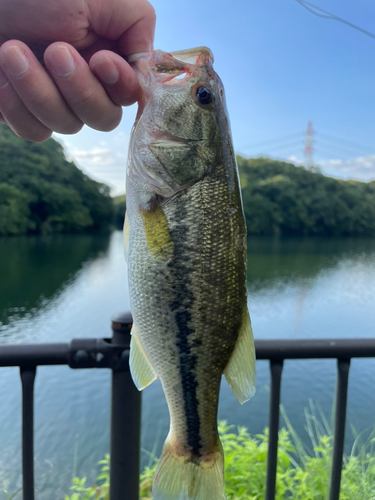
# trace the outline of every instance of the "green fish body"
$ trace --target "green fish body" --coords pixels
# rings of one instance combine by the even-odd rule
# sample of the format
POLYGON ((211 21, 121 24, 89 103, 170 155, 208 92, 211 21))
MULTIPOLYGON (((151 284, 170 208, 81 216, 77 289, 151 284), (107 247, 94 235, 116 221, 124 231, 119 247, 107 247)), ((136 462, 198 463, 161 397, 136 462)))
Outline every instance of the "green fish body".
POLYGON ((127 214, 125 224, 125 239, 133 326, 130 360, 133 379, 140 391, 156 378, 160 379, 168 404, 171 420, 170 429, 155 476, 153 488, 154 500, 224 500, 223 453, 217 429, 217 414, 221 379, 223 373, 241 404, 255 393, 255 355, 246 295, 246 229, 222 83, 212 68, 213 57, 209 49, 202 47, 170 54, 159 51, 142 55, 133 63, 146 96, 132 132, 127 173, 127 214))

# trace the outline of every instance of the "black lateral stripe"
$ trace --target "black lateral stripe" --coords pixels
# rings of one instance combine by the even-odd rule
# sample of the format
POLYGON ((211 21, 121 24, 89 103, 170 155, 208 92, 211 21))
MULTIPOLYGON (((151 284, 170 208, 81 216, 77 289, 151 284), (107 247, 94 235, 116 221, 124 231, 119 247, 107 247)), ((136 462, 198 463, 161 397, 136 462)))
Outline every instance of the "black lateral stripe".
POLYGON ((186 421, 187 431, 187 442, 191 449, 194 456, 201 456, 200 421, 198 411, 197 389, 198 385, 195 374, 195 370, 197 362, 197 356, 191 353, 191 346, 189 342, 189 337, 196 332, 190 327, 192 318, 190 311, 193 305, 195 298, 189 286, 191 283, 190 275, 192 270, 189 266, 189 260, 187 240, 188 228, 185 224, 186 210, 182 202, 175 213, 174 222, 177 226, 171 230, 171 236, 174 243, 174 255, 169 264, 176 288, 175 300, 170 305, 170 309, 175 312, 175 317, 177 328, 177 346, 179 350, 180 371, 186 421))

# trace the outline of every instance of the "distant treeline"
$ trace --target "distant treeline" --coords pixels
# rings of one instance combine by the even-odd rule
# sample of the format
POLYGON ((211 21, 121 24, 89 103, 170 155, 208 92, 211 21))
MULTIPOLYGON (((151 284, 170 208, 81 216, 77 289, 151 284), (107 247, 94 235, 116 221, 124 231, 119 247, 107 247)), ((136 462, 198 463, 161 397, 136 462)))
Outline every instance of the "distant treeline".
MULTIPOLYGON (((0 125, 0 235, 96 232, 109 229, 113 223, 118 228, 122 228, 125 209, 125 195, 111 199, 109 187, 91 179, 65 158, 62 146, 52 139, 42 144, 31 143, 20 139, 4 125, 0 125)), ((333 179, 291 164, 266 158, 247 159, 237 156, 248 234, 267 235, 279 234, 288 235, 375 235, 375 181, 367 183, 333 179)))
MULTIPOLYGON (((267 158, 246 159, 238 156, 237 160, 239 169, 244 209, 247 225, 248 235, 331 235, 335 236, 354 235, 362 235, 375 236, 375 181, 367 183, 349 180, 345 181, 327 177, 317 172, 311 172, 302 167, 297 167, 292 164, 267 158)), ((125 203, 125 197, 119 197, 117 215, 117 227, 122 228, 125 203)))
POLYGON ((62 146, 52 139, 40 144, 28 142, 20 139, 5 125, 0 125, 0 235, 16 235, 30 233, 35 234, 96 232, 108 230, 113 220, 113 205, 109 187, 93 180, 76 167, 74 163, 66 160, 62 146))
POLYGON ((237 156, 240 176, 244 208, 247 224, 248 234, 321 235, 343 236, 348 235, 368 235, 375 236, 375 181, 367 183, 349 180, 347 181, 334 179, 282 161, 275 161, 267 158, 245 159, 237 156))

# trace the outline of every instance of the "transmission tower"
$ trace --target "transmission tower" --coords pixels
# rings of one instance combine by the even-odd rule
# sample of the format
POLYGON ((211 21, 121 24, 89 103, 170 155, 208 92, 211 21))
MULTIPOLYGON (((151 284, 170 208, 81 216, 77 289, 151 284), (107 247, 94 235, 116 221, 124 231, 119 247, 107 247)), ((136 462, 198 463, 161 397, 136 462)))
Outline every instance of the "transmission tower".
POLYGON ((304 152, 305 160, 305 166, 309 171, 313 171, 314 170, 313 161, 313 144, 312 139, 313 133, 312 122, 308 122, 308 123, 305 148, 304 152))

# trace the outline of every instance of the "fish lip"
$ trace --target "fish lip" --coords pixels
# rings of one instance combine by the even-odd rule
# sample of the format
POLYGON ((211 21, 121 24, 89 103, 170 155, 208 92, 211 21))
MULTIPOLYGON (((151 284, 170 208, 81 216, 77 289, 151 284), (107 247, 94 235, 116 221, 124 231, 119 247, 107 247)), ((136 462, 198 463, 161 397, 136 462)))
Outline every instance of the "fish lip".
POLYGON ((195 64, 199 61, 204 64, 208 62, 212 64, 214 63, 214 57, 212 51, 208 47, 204 46, 197 47, 188 49, 173 51, 169 53, 171 56, 184 62, 189 62, 189 60, 195 59, 195 64))

